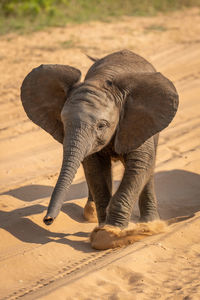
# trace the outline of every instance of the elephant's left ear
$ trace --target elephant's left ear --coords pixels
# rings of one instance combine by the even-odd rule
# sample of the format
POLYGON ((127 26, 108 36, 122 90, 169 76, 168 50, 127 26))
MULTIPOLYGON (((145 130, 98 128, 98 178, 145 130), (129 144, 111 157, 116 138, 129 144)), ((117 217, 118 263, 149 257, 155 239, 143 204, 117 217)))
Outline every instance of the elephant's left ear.
POLYGON ((113 83, 125 96, 124 102, 122 106, 122 110, 115 140, 115 151, 120 154, 127 153, 132 150, 137 148, 149 138, 168 126, 174 117, 178 107, 178 95, 172 82, 170 81, 160 73, 145 73, 137 74, 129 73, 116 78, 113 83))

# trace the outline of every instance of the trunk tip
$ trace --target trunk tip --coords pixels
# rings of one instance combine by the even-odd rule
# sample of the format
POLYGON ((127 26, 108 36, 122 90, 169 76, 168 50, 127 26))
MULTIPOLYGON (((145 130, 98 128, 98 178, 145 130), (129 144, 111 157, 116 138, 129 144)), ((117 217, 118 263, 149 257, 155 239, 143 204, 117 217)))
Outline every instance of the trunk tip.
POLYGON ((46 215, 43 220, 43 222, 47 225, 51 225, 53 223, 54 219, 53 217, 46 215))

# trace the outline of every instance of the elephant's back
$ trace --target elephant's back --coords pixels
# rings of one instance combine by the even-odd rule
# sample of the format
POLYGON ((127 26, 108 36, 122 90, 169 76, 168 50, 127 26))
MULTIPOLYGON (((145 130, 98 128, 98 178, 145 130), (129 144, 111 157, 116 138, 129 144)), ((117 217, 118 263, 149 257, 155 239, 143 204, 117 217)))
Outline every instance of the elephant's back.
POLYGON ((110 79, 114 78, 117 74, 120 74, 124 72, 145 73, 146 72, 154 72, 156 71, 152 64, 142 57, 128 50, 121 50, 123 51, 116 52, 99 59, 91 66, 86 75, 85 80, 88 80, 101 75, 106 79, 110 79))

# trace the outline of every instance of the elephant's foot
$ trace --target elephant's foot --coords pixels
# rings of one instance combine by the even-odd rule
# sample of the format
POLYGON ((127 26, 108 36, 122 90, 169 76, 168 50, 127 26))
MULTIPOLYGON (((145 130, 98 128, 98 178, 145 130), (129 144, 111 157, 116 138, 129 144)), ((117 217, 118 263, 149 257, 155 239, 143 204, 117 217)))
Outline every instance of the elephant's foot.
POLYGON ((123 247, 143 239, 148 236, 149 236, 163 232, 165 232, 167 227, 165 222, 160 220, 150 222, 146 223, 138 223, 133 225, 135 226, 131 229, 126 229, 122 230, 118 227, 109 225, 105 225, 97 227, 91 232, 90 238, 91 246, 95 249, 100 250, 104 250, 112 248, 123 247))
POLYGON ((84 208, 83 214, 85 219, 89 222, 93 223, 97 223, 98 221, 97 216, 95 203, 92 201, 87 201, 87 202, 84 208))
POLYGON ((159 214, 156 212, 154 213, 150 213, 142 215, 141 214, 140 221, 141 222, 143 223, 150 222, 157 220, 160 220, 159 214))

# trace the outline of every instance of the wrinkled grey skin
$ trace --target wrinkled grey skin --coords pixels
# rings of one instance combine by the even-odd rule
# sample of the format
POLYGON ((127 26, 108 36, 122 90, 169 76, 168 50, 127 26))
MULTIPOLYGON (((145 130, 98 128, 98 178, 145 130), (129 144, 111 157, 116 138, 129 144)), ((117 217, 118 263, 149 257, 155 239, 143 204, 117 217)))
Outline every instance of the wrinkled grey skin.
POLYGON ((60 174, 51 198, 47 214, 44 221, 47 225, 51 224, 58 214, 66 197, 67 191, 80 164, 83 163, 86 178, 89 189, 88 201, 95 201, 99 224, 109 224, 123 228, 127 226, 135 203, 139 198, 139 204, 141 220, 146 222, 159 218, 154 187, 154 171, 156 151, 158 140, 158 133, 169 125, 175 115, 178 105, 178 96, 175 88, 171 82, 161 74, 157 72, 151 64, 141 57, 127 50, 123 50, 109 55, 96 61, 89 70, 83 82, 79 83, 80 71, 69 66, 51 65, 43 65, 33 70, 24 80, 21 91, 22 103, 30 119, 52 135, 55 139, 63 144, 63 162, 60 174), (111 159, 119 160, 123 163, 125 170, 121 183, 116 193, 112 195, 111 159))

